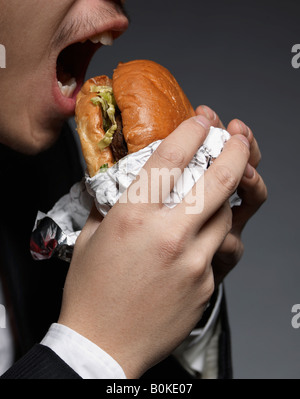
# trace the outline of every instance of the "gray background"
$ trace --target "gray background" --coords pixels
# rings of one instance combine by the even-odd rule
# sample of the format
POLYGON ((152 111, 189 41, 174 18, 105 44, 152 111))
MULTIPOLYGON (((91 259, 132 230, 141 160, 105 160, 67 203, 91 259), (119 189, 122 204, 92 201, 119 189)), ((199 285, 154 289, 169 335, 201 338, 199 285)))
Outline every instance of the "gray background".
POLYGON ((299 230, 299 202, 300 196, 298 155, 300 140, 299 119, 300 69, 293 69, 291 64, 293 44, 300 43, 300 2, 289 0, 275 1, 197 0, 127 0, 127 6, 131 19, 131 28, 110 48, 102 48, 96 55, 88 72, 88 77, 100 74, 111 75, 118 62, 141 58, 152 59, 167 67, 175 76, 194 105, 207 104, 217 111, 225 124, 237 117, 244 121, 252 128, 261 148, 263 159, 259 169, 265 180, 269 191, 269 200, 247 226, 244 236, 246 251, 242 260, 226 281, 226 287, 232 334, 234 378, 300 378, 300 331, 291 327, 292 305, 300 303, 299 230))

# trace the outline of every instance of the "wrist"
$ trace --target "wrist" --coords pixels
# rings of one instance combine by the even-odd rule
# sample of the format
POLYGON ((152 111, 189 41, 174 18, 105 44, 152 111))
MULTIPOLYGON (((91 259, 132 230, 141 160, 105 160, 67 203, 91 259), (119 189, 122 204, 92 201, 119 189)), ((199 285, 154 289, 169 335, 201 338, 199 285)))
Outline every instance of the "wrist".
POLYGON ((98 347, 102 351, 108 355, 111 359, 119 365, 125 375, 124 377, 128 379, 138 379, 148 370, 142 363, 139 357, 135 355, 136 350, 130 350, 129 346, 121 342, 116 343, 111 335, 105 334, 93 327, 89 326, 85 322, 84 324, 73 321, 69 318, 60 316, 57 324, 64 326, 71 330, 98 347))

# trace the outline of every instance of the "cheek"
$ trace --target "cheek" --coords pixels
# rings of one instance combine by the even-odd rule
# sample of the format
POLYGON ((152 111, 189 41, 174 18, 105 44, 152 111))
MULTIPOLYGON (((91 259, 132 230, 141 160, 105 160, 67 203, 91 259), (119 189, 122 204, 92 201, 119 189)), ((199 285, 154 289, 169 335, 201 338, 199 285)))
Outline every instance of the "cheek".
POLYGON ((69 15, 71 8, 75 0, 58 0, 44 1, 28 0, 24 1, 16 0, 0 0, 0 42, 6 47, 8 67, 12 69, 16 69, 16 77, 20 76, 20 71, 23 73, 30 69, 33 71, 38 65, 49 57, 50 45, 57 30, 65 17, 69 15))
POLYGON ((6 50, 6 69, 0 69, 0 142, 25 153, 35 153, 43 150, 51 146, 57 137, 63 121, 62 116, 58 113, 52 98, 52 84, 51 80, 53 65, 55 65, 49 54, 50 44, 57 29, 76 1, 72 0, 58 0, 44 1, 28 0, 24 1, 16 0, 0 0, 0 43, 4 45, 6 50))
POLYGON ((48 92, 45 86, 44 93, 40 85, 37 80, 31 79, 17 79, 12 73, 5 76, 1 75, 0 80, 0 142, 22 153, 33 154, 37 153, 46 149, 54 143, 58 136, 62 123, 58 118, 51 115, 51 108, 47 105, 49 101, 41 100, 48 92))

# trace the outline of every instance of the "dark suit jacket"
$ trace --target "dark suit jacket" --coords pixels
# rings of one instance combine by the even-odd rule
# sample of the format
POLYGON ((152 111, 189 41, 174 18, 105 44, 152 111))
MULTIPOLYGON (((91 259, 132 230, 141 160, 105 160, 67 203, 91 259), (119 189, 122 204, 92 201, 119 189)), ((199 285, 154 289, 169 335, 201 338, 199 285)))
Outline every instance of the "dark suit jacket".
MULTIPOLYGON (((29 250, 29 240, 34 221, 38 210, 45 212, 52 208, 55 202, 70 190, 71 186, 82 178, 83 174, 76 145, 69 127, 66 125, 59 140, 54 147, 40 155, 33 157, 21 155, 3 146, 0 147, 0 173, 2 186, 0 200, 0 273, 4 284, 6 297, 12 320, 13 330, 17 347, 16 362, 13 367, 4 374, 1 378, 81 378, 50 349, 39 344, 52 322, 57 322, 65 279, 69 264, 57 259, 38 262, 32 259, 29 250)), ((222 309, 222 334, 220 340, 220 378, 231 378, 231 363, 229 331, 226 312, 226 307, 223 300, 222 309)), ((174 358, 170 357, 163 362, 147 372, 143 378, 190 378, 174 358)))

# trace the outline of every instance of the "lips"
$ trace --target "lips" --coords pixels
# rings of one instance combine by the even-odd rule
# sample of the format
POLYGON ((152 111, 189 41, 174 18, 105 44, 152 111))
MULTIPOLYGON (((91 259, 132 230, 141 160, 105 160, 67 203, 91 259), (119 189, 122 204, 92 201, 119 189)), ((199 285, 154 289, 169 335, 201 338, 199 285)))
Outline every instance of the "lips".
POLYGON ((60 112, 65 116, 70 116, 74 113, 75 107, 76 97, 82 86, 85 80, 86 71, 93 56, 98 49, 103 46, 111 46, 114 40, 122 34, 128 26, 128 19, 122 15, 120 20, 116 20, 100 32, 95 32, 88 34, 84 37, 79 38, 77 42, 69 44, 61 50, 57 57, 56 64, 56 71, 53 86, 53 95, 56 103, 59 107, 60 112))

